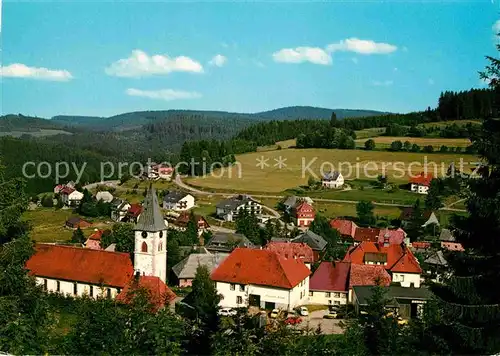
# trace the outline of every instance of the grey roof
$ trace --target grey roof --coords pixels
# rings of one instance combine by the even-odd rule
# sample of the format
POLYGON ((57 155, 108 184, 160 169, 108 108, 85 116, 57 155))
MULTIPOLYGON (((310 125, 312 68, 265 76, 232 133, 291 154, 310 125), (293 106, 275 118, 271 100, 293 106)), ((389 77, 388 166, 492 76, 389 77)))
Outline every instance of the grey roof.
POLYGON ((121 205, 121 204, 125 202, 123 199, 117 198, 115 196, 111 202, 111 206, 116 208, 121 205))
POLYGON ((174 274, 180 279, 193 279, 195 276, 197 267, 201 265, 206 266, 210 272, 214 270, 229 254, 227 253, 218 253, 210 254, 204 253, 200 254, 196 253, 195 254, 191 254, 176 265, 172 267, 174 274))
POLYGON ((294 242, 301 242, 305 243, 311 247, 311 249, 318 251, 322 251, 326 247, 327 243, 324 238, 309 230, 307 230, 307 231, 293 239, 291 240, 294 242))
POLYGON ((448 263, 444 257, 443 252, 440 250, 430 255, 424 262, 428 264, 442 266, 447 266, 448 263))
POLYGON ((163 201, 169 203, 176 203, 188 195, 187 193, 179 191, 170 191, 163 197, 163 201))
POLYGON ((157 199, 156 191, 151 184, 147 192, 143 205, 143 210, 140 215, 134 230, 146 231, 151 232, 156 232, 168 229, 167 228, 157 199))
POLYGON ((333 180, 333 181, 337 180, 340 174, 340 172, 334 171, 332 172, 330 172, 323 175, 323 180, 333 180))
POLYGON ((250 240, 242 234, 236 233, 215 232, 209 242, 204 246, 209 250, 215 251, 228 252, 232 251, 235 247, 252 247, 254 246, 250 240))
MULTIPOLYGON (((390 306, 396 306, 399 304, 396 300, 426 300, 430 298, 432 294, 428 288, 424 287, 416 288, 412 287, 391 286, 385 287, 387 290, 387 296, 392 302, 390 306)), ((368 305, 368 299, 372 296, 373 286, 353 286, 353 294, 354 292, 359 305, 368 305)))
POLYGON ((290 242, 291 240, 292 239, 286 238, 276 237, 272 237, 271 240, 273 242, 290 242))
POLYGON ((235 210, 240 206, 250 201, 256 202, 256 200, 255 200, 248 195, 246 195, 240 194, 242 195, 237 195, 232 197, 228 199, 223 200, 218 203, 217 202, 216 208, 224 209, 226 210, 230 209, 231 210, 235 210))
POLYGON ((454 242, 455 240, 455 238, 449 229, 442 228, 439 238, 440 241, 445 241, 454 242))
POLYGON ((288 196, 283 203, 284 206, 289 207, 294 207, 300 202, 304 201, 310 204, 314 203, 310 197, 304 197, 292 196, 288 196))

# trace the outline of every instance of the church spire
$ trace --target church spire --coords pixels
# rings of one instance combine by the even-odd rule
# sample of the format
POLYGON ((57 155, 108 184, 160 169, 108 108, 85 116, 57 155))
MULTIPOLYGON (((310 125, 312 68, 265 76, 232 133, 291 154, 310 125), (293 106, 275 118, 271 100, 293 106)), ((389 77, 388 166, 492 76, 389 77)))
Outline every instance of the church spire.
POLYGON ((134 230, 137 230, 149 232, 155 232, 162 231, 167 229, 163 216, 161 212, 158 200, 155 189, 151 183, 146 195, 143 206, 143 210, 139 217, 136 225, 134 230))

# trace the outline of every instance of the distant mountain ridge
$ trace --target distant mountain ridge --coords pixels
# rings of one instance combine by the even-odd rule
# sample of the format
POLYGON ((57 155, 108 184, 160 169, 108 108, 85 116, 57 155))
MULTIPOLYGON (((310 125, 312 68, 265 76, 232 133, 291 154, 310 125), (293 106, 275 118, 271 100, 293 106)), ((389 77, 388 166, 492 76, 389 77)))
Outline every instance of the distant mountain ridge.
POLYGON ((162 120, 176 118, 180 116, 186 116, 216 119, 240 119, 244 121, 257 120, 285 120, 308 119, 330 119, 332 112, 336 113, 338 119, 386 114, 385 112, 370 110, 348 109, 333 109, 305 106, 293 106, 255 113, 240 113, 221 111, 185 110, 140 111, 125 113, 108 117, 77 116, 61 115, 52 117, 51 121, 66 126, 84 127, 95 130, 103 130, 120 131, 134 129, 153 122, 157 120, 162 120))

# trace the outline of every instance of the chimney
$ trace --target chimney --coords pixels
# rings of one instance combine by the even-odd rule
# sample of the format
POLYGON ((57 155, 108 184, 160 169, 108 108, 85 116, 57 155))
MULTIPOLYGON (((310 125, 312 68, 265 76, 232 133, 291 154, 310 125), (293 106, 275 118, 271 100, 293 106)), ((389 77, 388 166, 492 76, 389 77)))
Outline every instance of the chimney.
POLYGON ((386 228, 386 232, 384 236, 384 247, 389 247, 390 243, 390 236, 387 229, 386 228))

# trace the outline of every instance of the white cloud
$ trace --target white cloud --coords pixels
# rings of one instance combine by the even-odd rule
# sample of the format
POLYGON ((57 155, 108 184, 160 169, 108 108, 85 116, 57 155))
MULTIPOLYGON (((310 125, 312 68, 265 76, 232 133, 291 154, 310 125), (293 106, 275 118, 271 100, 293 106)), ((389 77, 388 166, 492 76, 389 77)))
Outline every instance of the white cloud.
POLYGON ((500 32, 500 20, 498 20, 493 24, 492 29, 492 30, 494 34, 494 36, 498 36, 498 35, 500 32))
POLYGON ((69 71, 65 70, 54 70, 46 68, 40 67, 30 67, 19 63, 15 63, 7 66, 0 66, 0 77, 26 78, 31 79, 51 81, 68 81, 74 78, 69 71))
POLYGON ((372 81, 372 85, 377 86, 389 86, 393 85, 393 81, 391 80, 387 80, 383 81, 372 81))
POLYGON ((138 77, 156 75, 165 75, 174 72, 184 72, 203 73, 203 66, 198 62, 186 56, 170 57, 166 55, 156 55, 150 56, 142 50, 133 50, 129 58, 121 59, 111 64, 105 71, 109 75, 124 77, 138 77))
POLYGON ((178 100, 185 99, 192 99, 201 98, 202 96, 200 93, 196 92, 183 91, 171 89, 151 90, 143 90, 130 88, 126 90, 126 94, 130 96, 144 97, 147 98, 168 101, 178 100))
POLYGON ((431 78, 428 79, 428 84, 430 85, 434 85, 435 83, 433 79, 431 78))
POLYGON ((209 64, 213 66, 221 67, 225 65, 227 61, 227 57, 224 56, 220 54, 216 54, 209 62, 209 64))
POLYGON ((309 62, 315 64, 323 65, 327 65, 331 64, 332 60, 330 54, 325 51, 324 49, 316 47, 299 47, 295 48, 284 48, 272 54, 274 61, 284 63, 298 63, 309 62))
POLYGON ((386 43, 379 42, 375 42, 371 40, 363 40, 356 38, 348 38, 350 39, 341 40, 340 42, 328 45, 326 49, 330 52, 341 51, 346 51, 353 52, 361 54, 386 54, 391 53, 397 50, 396 46, 386 43))

